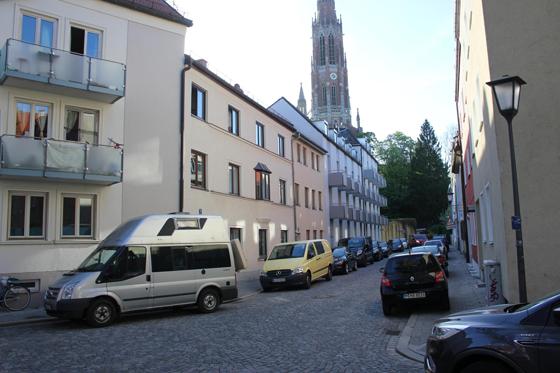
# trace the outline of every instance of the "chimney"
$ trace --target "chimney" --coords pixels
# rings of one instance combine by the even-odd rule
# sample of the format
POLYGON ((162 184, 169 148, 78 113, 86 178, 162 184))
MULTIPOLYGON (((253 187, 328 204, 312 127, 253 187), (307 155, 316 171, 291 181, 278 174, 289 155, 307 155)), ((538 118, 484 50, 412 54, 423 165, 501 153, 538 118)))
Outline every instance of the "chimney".
POLYGON ((234 88, 235 89, 240 92, 243 93, 243 91, 239 84, 237 83, 235 83, 234 88))
POLYGON ((208 62, 204 59, 200 59, 196 60, 197 63, 205 68, 207 68, 207 64, 208 62))

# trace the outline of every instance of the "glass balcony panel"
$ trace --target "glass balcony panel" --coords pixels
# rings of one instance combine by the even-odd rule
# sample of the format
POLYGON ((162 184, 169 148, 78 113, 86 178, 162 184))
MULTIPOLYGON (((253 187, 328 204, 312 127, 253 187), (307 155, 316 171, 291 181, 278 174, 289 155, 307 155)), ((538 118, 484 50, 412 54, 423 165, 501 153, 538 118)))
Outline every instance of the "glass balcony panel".
POLYGON ((121 177, 121 165, 122 155, 120 150, 107 146, 95 146, 88 149, 87 162, 88 174, 121 177))
POLYGON ((37 45, 20 42, 13 40, 9 40, 7 44, 7 65, 6 67, 8 71, 31 75, 38 78, 48 79, 50 75, 50 53, 51 49, 37 45))
POLYGON ((123 65, 109 61, 93 58, 91 60, 91 76, 90 85, 94 87, 98 87, 120 92, 124 94, 124 69, 123 65))
POLYGON ((87 57, 80 55, 58 50, 53 53, 53 73, 54 71, 53 79, 62 82, 67 82, 73 84, 86 87, 87 83, 89 65, 87 57))
POLYGON ((3 136, 1 141, 2 155, 1 153, 2 164, 2 168, 10 169, 31 170, 43 170, 44 166, 44 157, 45 155, 44 142, 33 138, 25 137, 3 136))
POLYGON ((46 151, 47 157, 46 167, 51 171, 77 173, 83 173, 85 164, 85 144, 67 142, 57 141, 48 141, 47 152, 46 151))

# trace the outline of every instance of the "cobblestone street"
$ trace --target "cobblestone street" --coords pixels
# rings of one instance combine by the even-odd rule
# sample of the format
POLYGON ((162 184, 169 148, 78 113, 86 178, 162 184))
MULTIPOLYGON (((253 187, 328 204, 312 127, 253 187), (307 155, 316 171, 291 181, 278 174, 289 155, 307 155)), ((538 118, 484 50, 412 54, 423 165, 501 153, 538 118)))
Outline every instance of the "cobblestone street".
POLYGON ((235 303, 225 304, 214 314, 200 314, 193 310, 176 310, 125 317, 109 328, 93 329, 83 324, 67 321, 2 328, 0 371, 186 371, 331 372, 350 371, 403 372, 418 373, 423 371, 422 366, 397 354, 394 349, 400 332, 407 322, 408 313, 386 318, 382 314, 379 295, 380 268, 385 260, 345 276, 336 276, 332 282, 317 281, 310 290, 286 290, 260 294, 235 303))

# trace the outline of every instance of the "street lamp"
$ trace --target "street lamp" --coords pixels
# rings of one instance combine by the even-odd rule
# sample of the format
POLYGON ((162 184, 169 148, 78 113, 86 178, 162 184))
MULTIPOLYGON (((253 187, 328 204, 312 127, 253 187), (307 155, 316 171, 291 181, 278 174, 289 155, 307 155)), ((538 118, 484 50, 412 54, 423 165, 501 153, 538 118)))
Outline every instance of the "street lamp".
POLYGON ((512 126, 512 119, 517 114, 518 110, 521 87, 527 83, 517 76, 511 77, 505 76, 499 79, 486 83, 491 87, 501 115, 506 119, 508 126, 512 175, 514 206, 514 216, 512 216, 512 228, 516 233, 516 240, 518 271, 519 293, 519 299, 521 303, 527 303, 527 297, 523 244, 520 208, 518 186, 516 165, 512 126))

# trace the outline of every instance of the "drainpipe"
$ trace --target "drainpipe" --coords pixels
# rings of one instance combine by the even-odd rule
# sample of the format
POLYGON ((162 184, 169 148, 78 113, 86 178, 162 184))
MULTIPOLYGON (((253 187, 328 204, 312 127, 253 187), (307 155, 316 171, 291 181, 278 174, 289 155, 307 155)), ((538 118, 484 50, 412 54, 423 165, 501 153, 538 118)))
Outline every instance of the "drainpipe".
POLYGON ((294 231, 294 240, 296 241, 298 240, 297 233, 298 228, 297 227, 297 217, 296 206, 295 199, 296 201, 295 178, 294 158, 294 154, 293 145, 294 139, 299 139, 300 137, 300 132, 296 132, 292 134, 290 146, 291 148, 291 160, 292 182, 292 189, 294 194, 293 203, 293 209, 294 231))
POLYGON ((191 69, 190 61, 190 57, 185 56, 184 61, 185 67, 181 71, 181 77, 180 100, 180 168, 179 191, 179 207, 178 211, 183 213, 184 205, 184 139, 185 117, 185 75, 187 71, 191 69))

